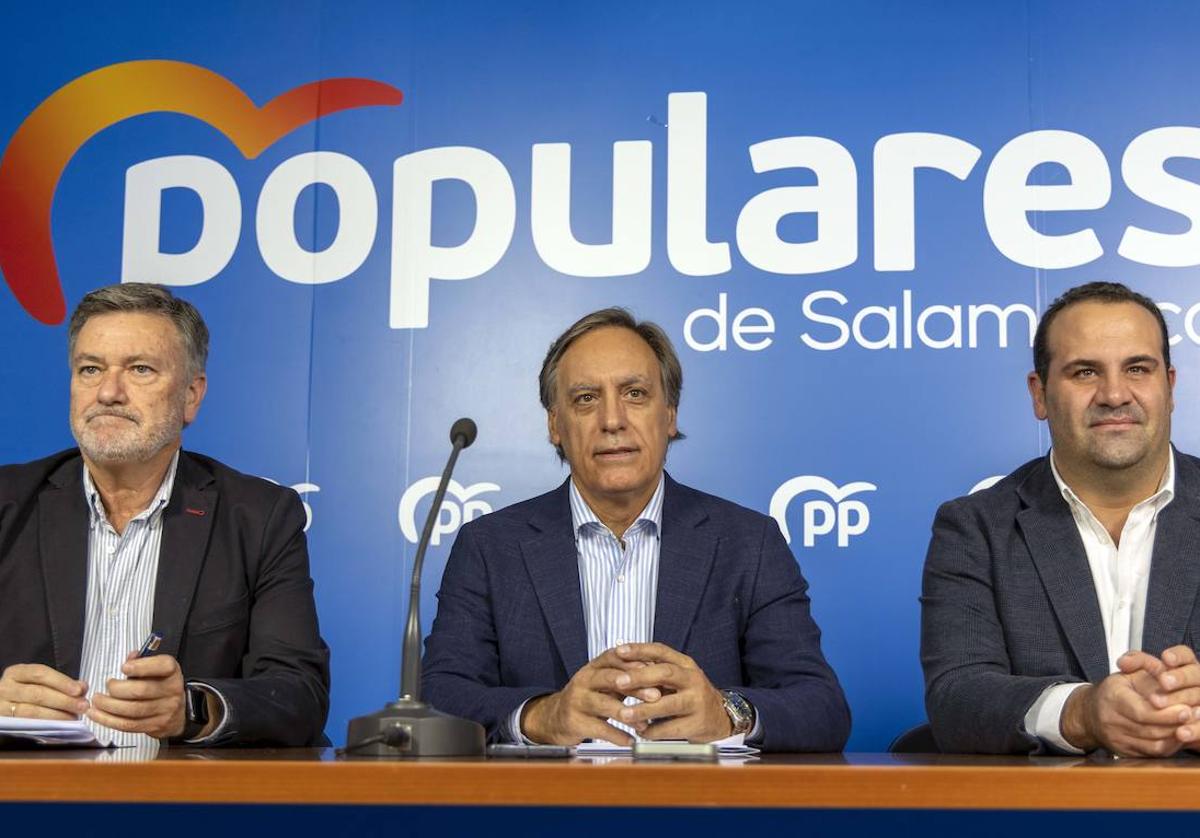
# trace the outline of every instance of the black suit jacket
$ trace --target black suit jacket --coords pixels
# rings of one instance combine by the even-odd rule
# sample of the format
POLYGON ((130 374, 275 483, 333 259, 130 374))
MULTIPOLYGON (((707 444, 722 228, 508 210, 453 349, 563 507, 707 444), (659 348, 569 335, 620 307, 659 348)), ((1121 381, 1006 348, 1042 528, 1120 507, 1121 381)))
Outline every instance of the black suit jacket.
MULTIPOLYGON (((653 638, 692 657, 716 687, 737 689, 754 705, 761 721, 765 751, 838 751, 845 745, 851 720, 841 687, 820 651, 820 633, 810 614, 807 585, 775 522, 766 516, 678 484, 667 475, 663 503, 658 582, 653 638)), ((526 699, 559 690, 589 659, 568 485, 564 482, 557 490, 474 520, 460 529, 443 576, 437 613, 424 658, 424 697, 439 709, 484 723, 491 739, 502 739, 509 715, 526 699)))
MULTIPOLYGON (((940 749, 951 752, 1022 753, 1042 750, 1039 739, 1023 731, 1024 715, 1046 687, 1056 683, 1099 682, 1109 674, 1105 632, 1085 549, 1069 508, 1053 477, 1048 456, 1029 462, 990 489, 946 503, 937 513, 924 570, 921 649, 929 721, 940 749)), ((1200 460, 1175 452, 1175 497, 1158 515, 1143 630, 1143 649, 1155 655, 1176 644, 1196 647, 1200 626, 1197 594, 1200 589, 1200 460)))
MULTIPOLYGON (((228 727, 219 744, 303 745, 322 741, 328 706, 328 650, 319 635, 304 532, 305 514, 296 492, 235 471, 209 458, 181 451, 171 498, 164 512, 152 627, 165 635, 160 651, 177 657, 185 679, 209 683, 228 700, 228 727)), ((0 669, 15 663, 41 663, 78 678, 84 630, 89 515, 82 483, 82 458, 74 449, 28 464, 0 467, 0 669)))

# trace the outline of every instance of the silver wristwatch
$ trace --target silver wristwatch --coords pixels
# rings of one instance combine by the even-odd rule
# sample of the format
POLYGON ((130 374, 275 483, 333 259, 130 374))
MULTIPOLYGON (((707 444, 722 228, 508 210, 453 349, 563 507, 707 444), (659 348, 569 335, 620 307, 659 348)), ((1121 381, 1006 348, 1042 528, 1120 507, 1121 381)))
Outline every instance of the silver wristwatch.
POLYGON ((755 720, 755 712, 753 707, 740 693, 730 690, 720 690, 724 708, 732 723, 732 734, 747 734, 752 730, 755 720))

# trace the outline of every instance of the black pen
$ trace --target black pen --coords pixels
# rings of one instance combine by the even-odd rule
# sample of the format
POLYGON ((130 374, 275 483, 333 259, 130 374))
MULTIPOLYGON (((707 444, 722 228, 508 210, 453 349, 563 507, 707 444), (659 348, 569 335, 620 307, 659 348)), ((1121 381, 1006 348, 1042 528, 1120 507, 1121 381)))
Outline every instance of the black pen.
POLYGON ((143 643, 137 655, 138 659, 150 656, 156 653, 163 640, 163 635, 157 632, 152 631, 147 637, 143 643))

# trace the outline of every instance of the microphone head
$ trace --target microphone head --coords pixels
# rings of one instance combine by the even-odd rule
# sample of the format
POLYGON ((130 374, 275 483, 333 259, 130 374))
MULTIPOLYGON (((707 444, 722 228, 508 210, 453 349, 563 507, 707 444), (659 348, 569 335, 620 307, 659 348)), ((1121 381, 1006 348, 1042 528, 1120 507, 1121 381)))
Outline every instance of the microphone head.
POLYGON ((476 423, 471 418, 463 417, 454 422, 450 431, 450 439, 453 445, 461 438, 462 439, 461 448, 467 448, 475 441, 478 431, 476 423))

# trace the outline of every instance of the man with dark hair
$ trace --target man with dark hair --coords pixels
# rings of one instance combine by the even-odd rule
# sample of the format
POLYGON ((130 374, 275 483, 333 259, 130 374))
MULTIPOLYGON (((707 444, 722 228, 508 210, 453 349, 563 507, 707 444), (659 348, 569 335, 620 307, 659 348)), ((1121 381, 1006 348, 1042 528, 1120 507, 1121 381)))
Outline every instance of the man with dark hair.
POLYGON ((195 745, 238 744, 304 745, 320 741, 328 707, 328 650, 319 636, 304 534, 306 517, 297 494, 181 449, 181 430, 195 418, 205 395, 208 330, 195 307, 158 286, 134 283, 99 288, 85 296, 71 317, 68 333, 71 374, 71 427, 79 447, 28 464, 0 467, 0 715, 63 720, 83 717, 101 744, 137 745, 151 737, 195 745), (152 631, 161 637, 156 648, 140 648, 152 631))
POLYGON ((1100 749, 1127 756, 1167 756, 1200 743, 1200 668, 1194 651, 1200 636, 1200 566, 1194 551, 1200 540, 1200 460, 1174 451, 1169 438, 1175 379, 1164 318, 1153 301, 1119 284, 1095 282, 1068 290, 1046 310, 1034 338, 1035 370, 1027 376, 1034 414, 1048 422, 1053 449, 985 491, 947 503, 937 513, 925 566, 921 644, 929 719, 939 748, 955 752, 1084 752, 1100 749))
POLYGON ((484 723, 491 740, 574 745, 588 738, 626 744, 639 737, 713 742, 737 734, 769 751, 837 751, 845 745, 850 717, 840 686, 820 651, 819 632, 811 617, 805 582, 773 519, 681 485, 663 472, 668 443, 679 437, 676 420, 682 385, 681 366, 665 333, 653 323, 638 322, 624 309, 605 309, 583 317, 552 343, 538 380, 551 442, 570 467, 570 478, 555 491, 464 524, 448 560, 424 660, 425 697, 436 707, 484 723))

